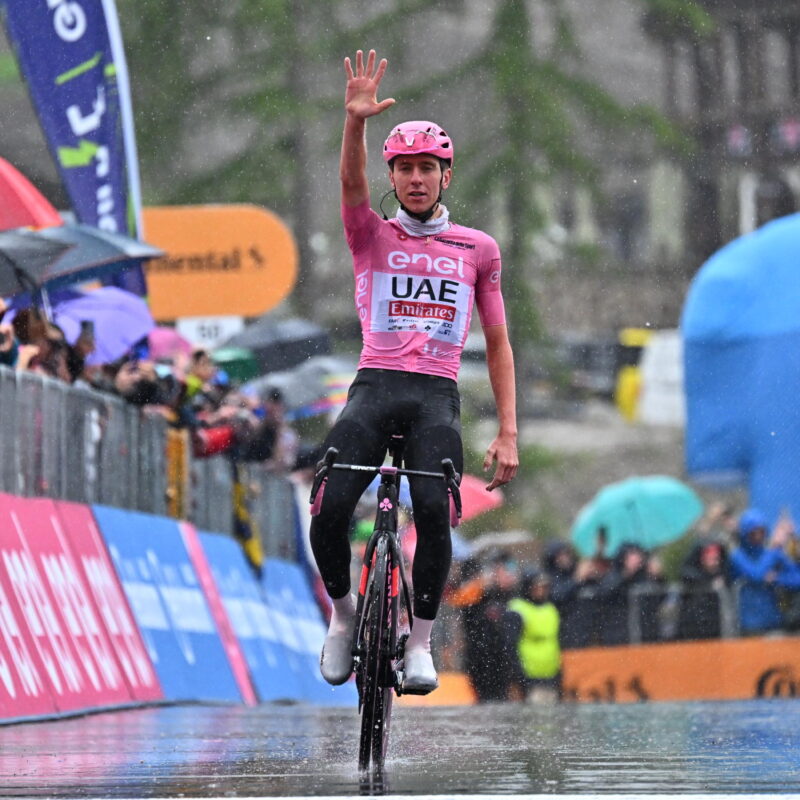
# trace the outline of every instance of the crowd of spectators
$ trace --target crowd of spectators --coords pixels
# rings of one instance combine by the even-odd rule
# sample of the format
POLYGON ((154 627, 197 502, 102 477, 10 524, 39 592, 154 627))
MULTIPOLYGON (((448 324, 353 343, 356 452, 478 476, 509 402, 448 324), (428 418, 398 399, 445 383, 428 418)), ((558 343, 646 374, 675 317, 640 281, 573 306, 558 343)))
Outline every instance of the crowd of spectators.
POLYGON ((241 391, 229 381, 225 372, 217 368, 207 350, 197 349, 186 355, 178 353, 168 359, 150 359, 146 339, 124 356, 108 364, 90 365, 86 360, 96 347, 91 326, 84 326, 76 341, 71 345, 59 327, 47 319, 42 311, 34 307, 18 311, 10 323, 2 321, 5 307, 0 306, 0 365, 41 375, 75 385, 88 387, 116 396, 141 409, 144 414, 162 416, 169 425, 189 431, 194 457, 204 457, 225 453, 238 462, 258 461, 277 471, 287 471, 294 467, 298 451, 298 440, 286 417, 286 406, 281 391, 274 389, 261 396, 241 391))
POLYGON ((581 559, 570 543, 561 540, 549 542, 536 563, 521 563, 509 552, 500 550, 468 557, 455 572, 447 597, 447 604, 458 613, 463 634, 463 666, 480 702, 548 696, 559 698, 561 650, 642 642, 674 641, 716 638, 726 634, 752 635, 800 629, 800 542, 790 519, 783 516, 771 529, 763 513, 750 508, 737 517, 729 507, 714 503, 696 530, 690 547, 680 567, 678 580, 668 581, 659 556, 633 544, 622 545, 612 559, 603 556, 601 535, 597 554, 581 559))
MULTIPOLYGON (((561 650, 642 642, 706 639, 736 633, 744 635, 783 630, 800 631, 800 543, 792 521, 784 515, 773 527, 758 509, 749 509, 737 517, 729 506, 714 503, 698 525, 676 581, 667 579, 658 552, 648 552, 634 543, 624 544, 611 558, 606 556, 604 530, 598 530, 596 554, 581 559, 571 544, 563 540, 549 542, 536 562, 522 564, 503 550, 466 558, 455 565, 445 603, 459 615, 463 644, 463 666, 480 701, 560 696, 561 650)), ((282 393, 275 388, 260 396, 235 387, 204 348, 158 360, 150 359, 145 341, 111 364, 91 365, 86 362, 95 347, 91 326, 84 327, 74 344, 68 343, 62 331, 35 308, 18 311, 10 324, 4 321, 0 305, 0 364, 113 395, 188 432, 194 457, 227 454, 233 466, 255 461, 276 472, 288 472, 315 459, 300 450, 298 438, 288 421, 282 393)), ((354 539, 364 541, 372 529, 371 505, 354 522, 354 539)))

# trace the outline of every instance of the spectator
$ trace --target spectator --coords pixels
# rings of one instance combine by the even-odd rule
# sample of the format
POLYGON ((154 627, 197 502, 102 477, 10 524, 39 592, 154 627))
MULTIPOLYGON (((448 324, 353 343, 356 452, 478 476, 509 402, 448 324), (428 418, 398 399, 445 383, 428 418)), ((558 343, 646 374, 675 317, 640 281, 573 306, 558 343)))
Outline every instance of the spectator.
POLYGON ((509 629, 514 641, 521 671, 524 695, 529 702, 539 703, 554 702, 561 698, 561 650, 559 644, 559 613, 550 596, 551 578, 546 572, 535 570, 523 576, 521 596, 510 601, 508 605, 509 629))
MULTIPOLYGON (((597 588, 597 608, 600 645, 617 645, 629 642, 629 610, 630 592, 636 586, 642 586, 653 581, 648 569, 648 557, 646 552, 637 545, 628 543, 621 546, 610 570, 600 582, 597 588)), ((641 638, 656 639, 658 635, 649 635, 641 638)))
POLYGON ((95 338, 93 324, 82 320, 79 335, 74 344, 69 346, 67 354, 67 367, 70 374, 71 383, 79 382, 83 385, 90 386, 91 378, 86 369, 86 359, 95 349, 95 338))
POLYGON ((750 508, 741 515, 739 522, 739 545, 730 555, 730 575, 732 580, 740 581, 739 602, 739 620, 742 633, 751 634, 780 629, 785 624, 779 604, 778 590, 782 588, 791 591, 800 590, 800 567, 791 560, 782 549, 786 545, 785 531, 777 529, 778 536, 767 545, 768 522, 764 514, 758 509, 750 508))
POLYGON ((717 540, 701 540, 693 548, 684 561, 680 575, 682 587, 677 626, 677 639, 699 639, 718 638, 722 635, 721 603, 720 592, 728 588, 728 573, 727 554, 724 544, 717 540))
POLYGON ((614 562, 606 555, 607 537, 607 530, 603 527, 599 527, 597 532, 595 553, 590 557, 580 562, 577 572, 577 576, 580 581, 593 584, 598 583, 611 571, 614 562))
POLYGON ((13 368, 16 367, 19 354, 19 346, 13 328, 10 324, 0 324, 0 365, 13 368))
POLYGON ((284 471, 291 469, 296 460, 299 442, 296 434, 288 422, 286 416, 286 405, 283 394, 279 389, 273 388, 268 393, 264 402, 264 409, 263 426, 271 441, 270 453, 265 458, 268 468, 284 471))
POLYGON ((585 590, 589 585, 586 580, 581 580, 578 573, 578 557, 572 545, 563 541, 552 541, 545 550, 544 567, 551 580, 551 599, 559 611, 560 619, 560 644, 563 649, 585 647, 591 642, 593 601, 585 590))
POLYGON ((505 614, 507 604, 514 597, 517 587, 516 565, 507 553, 501 551, 491 555, 487 564, 482 569, 479 562, 469 558, 462 569, 462 583, 449 598, 450 605, 461 608, 465 642, 464 667, 475 692, 479 702, 500 701, 507 700, 516 670, 516 655, 509 646, 509 637, 505 625, 507 621, 505 614))

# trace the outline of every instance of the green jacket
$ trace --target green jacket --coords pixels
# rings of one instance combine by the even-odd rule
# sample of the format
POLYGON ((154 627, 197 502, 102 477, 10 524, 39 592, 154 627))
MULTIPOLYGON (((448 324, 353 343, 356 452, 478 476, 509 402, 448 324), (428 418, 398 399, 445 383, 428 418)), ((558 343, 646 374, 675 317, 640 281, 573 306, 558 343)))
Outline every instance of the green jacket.
POLYGON ((518 614, 522 620, 522 631, 517 644, 517 650, 523 672, 527 678, 548 679, 557 675, 561 667, 561 653, 558 636, 560 620, 559 613, 554 604, 550 603, 537 604, 518 598, 508 602, 508 610, 518 614))

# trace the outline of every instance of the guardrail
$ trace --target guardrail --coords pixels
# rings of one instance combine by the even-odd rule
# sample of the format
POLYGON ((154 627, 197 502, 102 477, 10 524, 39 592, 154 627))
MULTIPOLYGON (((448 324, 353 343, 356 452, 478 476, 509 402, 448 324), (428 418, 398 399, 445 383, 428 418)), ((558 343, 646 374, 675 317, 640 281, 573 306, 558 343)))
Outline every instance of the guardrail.
POLYGON ((659 641, 722 638, 732 638, 738 634, 738 609, 736 591, 726 585, 707 589, 693 589, 678 585, 665 586, 644 584, 630 588, 628 595, 628 642, 634 644, 659 641))
MULTIPOLYGON (((187 433, 170 428, 163 418, 149 415, 114 395, 74 386, 42 376, 0 367, 0 491, 23 497, 45 497, 142 511, 192 521, 199 529, 234 534, 234 476, 231 461, 223 455, 205 459, 193 459, 187 433)), ((265 556, 294 560, 296 551, 292 486, 286 477, 265 471, 259 463, 241 466, 241 481, 249 501, 251 517, 260 532, 265 556)))
POLYGON ((738 635, 738 585, 699 590, 686 587, 680 584, 642 583, 612 597, 604 597, 596 587, 583 587, 568 610, 562 610, 562 639, 565 648, 571 649, 584 647, 712 638, 730 638, 738 635))

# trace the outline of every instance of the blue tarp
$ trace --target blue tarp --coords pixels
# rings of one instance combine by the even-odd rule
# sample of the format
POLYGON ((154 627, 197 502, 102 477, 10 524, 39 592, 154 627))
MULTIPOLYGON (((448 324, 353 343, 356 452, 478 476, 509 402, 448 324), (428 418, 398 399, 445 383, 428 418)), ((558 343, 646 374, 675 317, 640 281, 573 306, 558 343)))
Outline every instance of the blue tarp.
POLYGON ((686 455, 687 472, 694 478, 749 486, 750 503, 774 519, 785 509, 800 518, 800 317, 800 213, 773 221, 760 229, 728 244, 708 260, 694 279, 686 301, 681 324, 685 356, 685 386, 687 405, 686 455))

